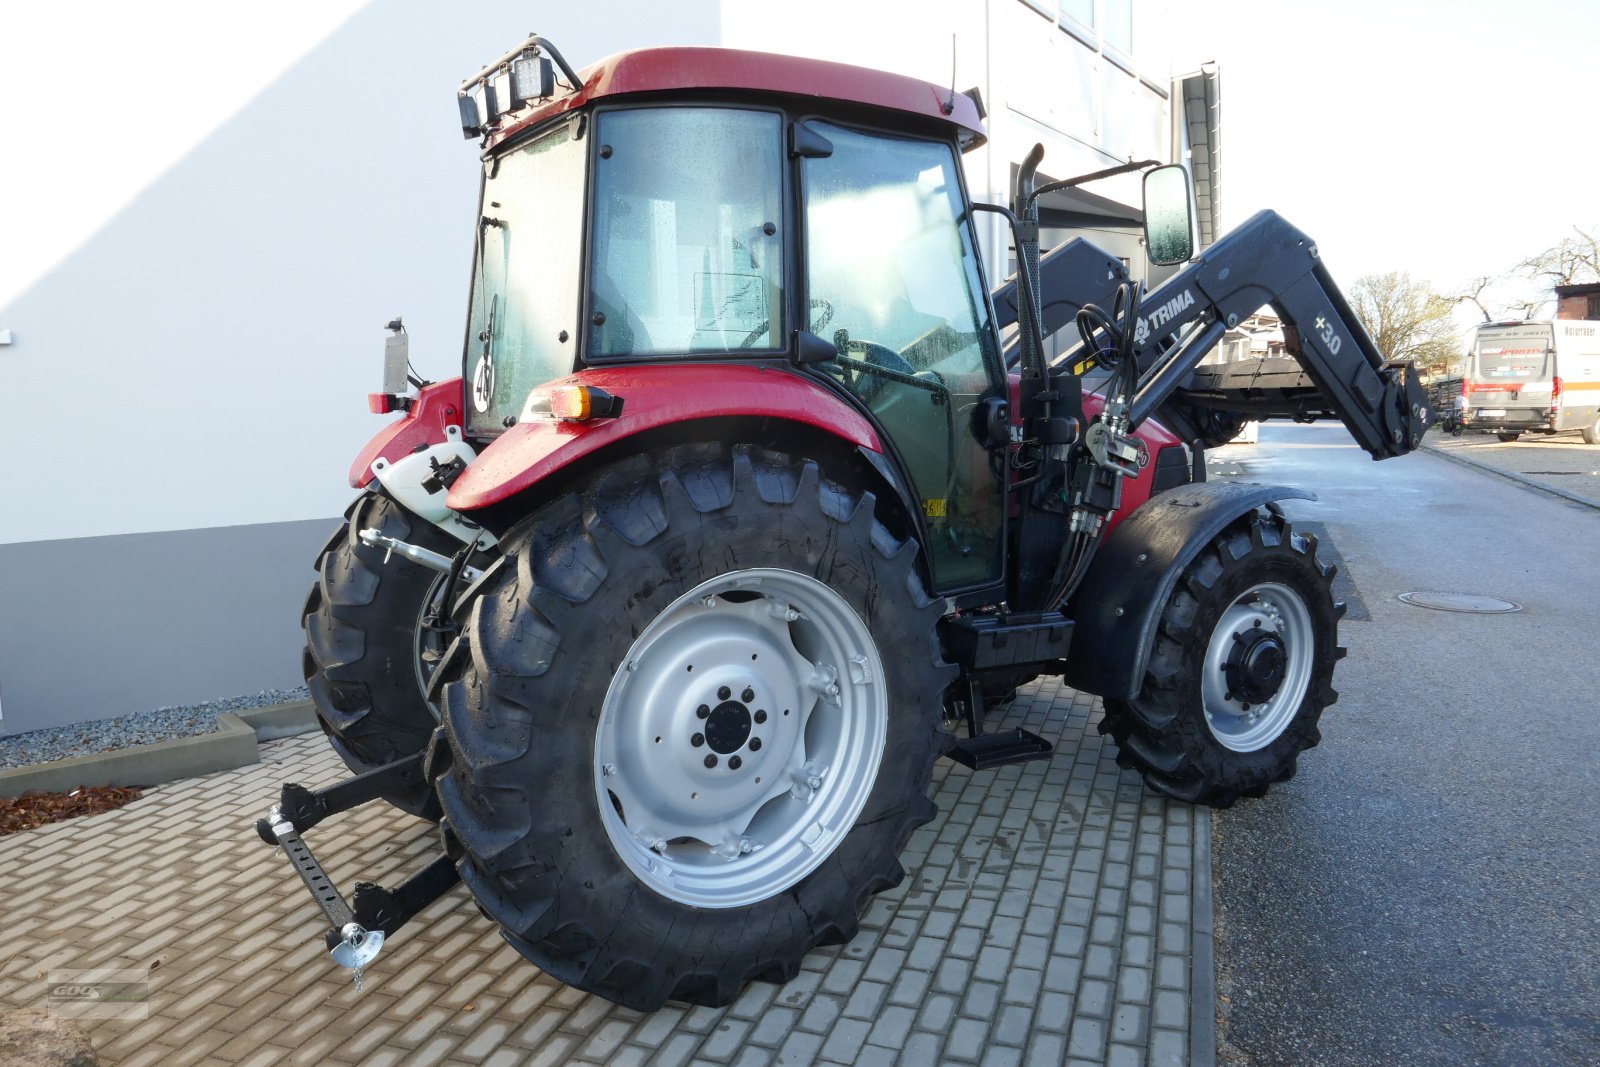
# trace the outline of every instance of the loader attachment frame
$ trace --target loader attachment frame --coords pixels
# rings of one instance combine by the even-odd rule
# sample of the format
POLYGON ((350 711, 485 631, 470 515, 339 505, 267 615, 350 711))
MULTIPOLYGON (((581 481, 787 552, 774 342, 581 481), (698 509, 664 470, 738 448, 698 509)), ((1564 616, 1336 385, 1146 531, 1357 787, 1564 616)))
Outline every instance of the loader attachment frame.
MULTIPOLYGON (((1418 447, 1432 414, 1413 365, 1386 363, 1322 262, 1312 240, 1273 211, 1262 211, 1211 246, 1204 254, 1142 299, 1143 313, 1133 325, 1140 378, 1129 416, 1134 427, 1175 397, 1203 407, 1244 412, 1258 418, 1284 418, 1301 421, 1338 417, 1361 447, 1377 460, 1403 455, 1418 447), (1263 306, 1271 306, 1283 320, 1288 346, 1299 372, 1286 374, 1285 361, 1246 361, 1232 366, 1199 368, 1202 360, 1230 328, 1263 306)), ((1080 345, 1055 361, 1081 372, 1094 365, 1094 357, 1080 345)))

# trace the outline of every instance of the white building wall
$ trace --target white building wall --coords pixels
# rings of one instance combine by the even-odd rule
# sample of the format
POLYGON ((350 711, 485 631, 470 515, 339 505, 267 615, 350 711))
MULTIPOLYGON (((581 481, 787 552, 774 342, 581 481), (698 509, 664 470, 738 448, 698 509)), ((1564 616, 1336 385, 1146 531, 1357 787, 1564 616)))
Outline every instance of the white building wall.
POLYGON ((344 472, 379 422, 365 412, 365 395, 378 387, 385 321, 404 314, 419 371, 440 378, 458 367, 478 175, 475 145, 461 138, 453 90, 459 81, 539 25, 577 66, 630 46, 717 41, 719 0, 608 0, 604 19, 584 5, 444 4, 422 0, 286 0, 267 10, 196 0, 0 5, 0 162, 7 190, 0 203, 0 326, 16 339, 0 351, 0 395, 26 403, 0 423, 4 454, 47 459, 49 474, 10 499, 0 523, 0 543, 320 518, 339 514, 349 495, 344 472))
POLYGON ((384 322, 404 315, 418 371, 434 379, 458 374, 479 169, 475 144, 462 140, 453 90, 460 80, 534 29, 551 37, 575 66, 644 44, 717 43, 720 0, 608 0, 603 6, 415 0, 286 0, 266 8, 192 0, 0 4, 0 327, 15 339, 0 349, 0 442, 14 475, 0 514, 0 733, 301 684, 298 617, 314 556, 352 495, 345 476, 356 451, 383 423, 364 408, 380 380, 384 322))

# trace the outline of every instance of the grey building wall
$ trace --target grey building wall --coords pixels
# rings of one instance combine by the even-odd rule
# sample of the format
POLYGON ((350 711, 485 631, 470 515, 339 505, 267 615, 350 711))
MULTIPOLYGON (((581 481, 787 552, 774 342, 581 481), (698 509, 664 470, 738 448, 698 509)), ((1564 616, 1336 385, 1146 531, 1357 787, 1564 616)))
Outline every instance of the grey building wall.
POLYGON ((339 524, 336 518, 203 529, 0 544, 0 733, 12 733, 301 684, 299 613, 312 580, 314 556, 339 524))

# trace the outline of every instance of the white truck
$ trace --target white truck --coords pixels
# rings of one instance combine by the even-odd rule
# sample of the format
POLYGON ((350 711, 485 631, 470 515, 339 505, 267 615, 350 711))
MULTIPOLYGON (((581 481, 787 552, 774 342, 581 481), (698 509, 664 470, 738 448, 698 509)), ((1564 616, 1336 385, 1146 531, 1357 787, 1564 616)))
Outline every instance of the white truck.
POLYGON ((1486 323, 1475 327, 1462 384, 1463 425, 1494 432, 1504 442, 1516 441, 1525 432, 1553 433, 1578 429, 1588 445, 1600 444, 1600 321, 1555 319, 1486 323))

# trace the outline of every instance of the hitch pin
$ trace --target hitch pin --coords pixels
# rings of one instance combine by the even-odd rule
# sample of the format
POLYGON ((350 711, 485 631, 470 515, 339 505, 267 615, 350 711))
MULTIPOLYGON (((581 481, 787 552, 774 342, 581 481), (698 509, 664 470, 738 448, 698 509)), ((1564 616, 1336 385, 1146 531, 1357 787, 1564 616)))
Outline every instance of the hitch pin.
MULTIPOLYGON (((386 565, 395 553, 438 572, 447 574, 451 571, 453 563, 452 557, 386 535, 376 528, 367 528, 359 532, 359 540, 370 547, 384 549, 386 553, 384 559, 386 565)), ((461 569, 461 578, 470 584, 482 576, 482 570, 468 565, 461 569)))

